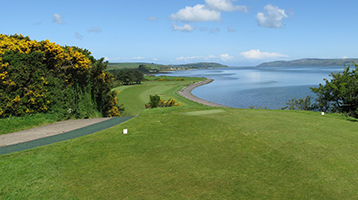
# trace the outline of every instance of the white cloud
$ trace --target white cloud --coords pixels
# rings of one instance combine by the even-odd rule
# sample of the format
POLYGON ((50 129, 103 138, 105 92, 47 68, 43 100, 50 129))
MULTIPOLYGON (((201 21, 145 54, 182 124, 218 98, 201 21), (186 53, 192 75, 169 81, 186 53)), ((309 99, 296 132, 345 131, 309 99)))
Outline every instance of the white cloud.
POLYGON ((229 54, 222 54, 221 53, 220 58, 222 61, 227 61, 235 57, 231 56, 227 55, 229 54))
POLYGON ((217 58, 217 57, 211 54, 212 55, 206 56, 194 56, 182 57, 184 56, 180 57, 177 57, 176 60, 181 61, 189 62, 192 61, 198 61, 209 60, 217 58))
POLYGON ((245 58, 256 59, 270 58, 285 57, 289 57, 286 55, 284 55, 280 53, 276 53, 262 52, 258 49, 256 50, 255 49, 245 52, 240 53, 240 55, 244 56, 245 58))
POLYGON ((210 31, 210 33, 215 33, 213 34, 220 32, 220 28, 211 28, 210 31))
POLYGON ((348 59, 348 57, 344 55, 343 58, 344 59, 348 59))
POLYGON ((153 58, 154 61, 158 61, 160 59, 156 58, 153 58))
POLYGON ((134 57, 128 59, 130 60, 143 60, 145 58, 143 57, 137 56, 139 57, 134 57))
POLYGON ((196 28, 188 24, 184 24, 184 26, 180 26, 176 24, 178 23, 172 23, 172 27, 174 31, 180 31, 187 32, 191 32, 196 28))
POLYGON ((230 33, 236 32, 236 30, 232 28, 234 27, 231 25, 227 27, 228 32, 232 32, 230 33))
POLYGON ((54 14, 53 17, 53 22, 59 24, 67 24, 61 19, 64 17, 58 14, 54 14))
POLYGON ((203 31, 209 31, 211 33, 215 33, 213 34, 220 32, 220 28, 212 28, 210 29, 206 27, 200 27, 200 29, 198 30, 203 31))
POLYGON ((241 5, 233 5, 233 3, 232 2, 236 0, 205 0, 206 4, 207 7, 214 10, 229 12, 236 11, 240 11, 246 13, 248 13, 248 9, 247 6, 241 5))
POLYGON ((102 29, 99 27, 96 26, 91 28, 86 32, 90 33, 95 32, 100 33, 98 32, 102 32, 102 29))
POLYGON ((104 60, 107 61, 110 59, 108 57, 104 57, 104 60))
POLYGON ((123 58, 119 57, 115 58, 111 58, 105 57, 106 60, 117 61, 123 60, 124 61, 138 60, 142 60, 145 58, 143 57, 137 56, 139 57, 133 57, 127 58, 129 57, 123 58))
POLYGON ((157 17, 155 16, 151 16, 146 19, 149 21, 156 21, 157 19, 157 17))
POLYGON ((282 26, 282 22, 284 18, 288 18, 289 17, 285 14, 285 10, 283 9, 279 9, 279 7, 269 4, 267 4, 264 8, 264 9, 266 12, 265 13, 259 12, 256 16, 256 20, 259 26, 262 26, 270 28, 281 28, 282 26))
POLYGON ((208 59, 212 59, 217 57, 211 54, 212 55, 208 56, 208 59))
POLYGON ((215 10, 210 10, 205 7, 205 5, 197 4, 195 7, 187 6, 183 9, 180 9, 177 13, 173 14, 171 14, 169 18, 172 20, 177 20, 185 22, 196 22, 215 21, 220 21, 221 17, 221 13, 215 10))
POLYGON ((76 32, 75 33, 75 38, 80 39, 78 40, 82 40, 83 37, 80 33, 76 32))

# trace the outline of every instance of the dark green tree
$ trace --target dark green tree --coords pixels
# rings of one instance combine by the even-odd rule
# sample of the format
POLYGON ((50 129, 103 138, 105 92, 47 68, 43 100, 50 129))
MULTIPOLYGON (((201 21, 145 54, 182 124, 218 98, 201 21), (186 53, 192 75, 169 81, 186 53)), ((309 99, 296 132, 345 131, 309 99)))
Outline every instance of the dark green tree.
POLYGON ((150 67, 146 67, 146 65, 139 65, 138 70, 144 73, 149 73, 149 71, 151 68, 150 67))
POLYGON ((343 72, 335 73, 330 74, 331 79, 324 79, 325 85, 320 84, 319 87, 311 87, 312 92, 317 93, 317 107, 320 111, 331 112, 339 112, 346 113, 350 116, 354 117, 358 117, 358 65, 354 63, 354 68, 349 66, 344 68, 343 72))
POLYGON ((144 74, 138 70, 136 70, 135 69, 134 74, 135 79, 134 79, 136 83, 137 84, 141 84, 141 81, 145 80, 144 79, 144 74))
POLYGON ((282 110, 286 109, 293 110, 315 110, 315 106, 311 101, 311 96, 308 96, 302 99, 302 98, 297 99, 296 97, 295 97, 287 102, 286 105, 288 106, 281 108, 282 110))

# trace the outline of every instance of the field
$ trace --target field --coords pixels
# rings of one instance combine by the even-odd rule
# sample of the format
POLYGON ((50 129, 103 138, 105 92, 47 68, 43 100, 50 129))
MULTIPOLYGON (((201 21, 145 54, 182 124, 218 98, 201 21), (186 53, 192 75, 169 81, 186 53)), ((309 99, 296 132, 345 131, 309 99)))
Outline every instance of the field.
POLYGON ((157 93, 166 98, 172 96, 185 104, 179 107, 148 109, 144 110, 136 117, 122 124, 94 134, 26 151, 0 156, 0 199, 358 199, 358 177, 357 168, 358 164, 357 123, 336 114, 327 114, 323 116, 316 112, 222 108, 212 108, 188 101, 177 95, 176 91, 187 83, 179 81, 160 82, 154 81, 138 86, 132 86, 117 89, 122 90, 119 97, 128 97, 129 102, 138 106, 128 105, 128 112, 136 113, 147 99, 147 95, 157 93), (129 130, 127 135, 120 134, 124 128, 129 130))

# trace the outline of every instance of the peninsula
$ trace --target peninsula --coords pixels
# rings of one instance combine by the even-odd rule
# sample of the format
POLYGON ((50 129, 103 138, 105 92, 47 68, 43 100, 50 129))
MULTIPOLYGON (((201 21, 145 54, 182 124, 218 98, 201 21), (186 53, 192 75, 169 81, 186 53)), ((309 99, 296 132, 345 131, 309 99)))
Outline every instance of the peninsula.
POLYGON ((308 58, 304 58, 306 59, 301 59, 289 61, 281 61, 265 62, 259 65, 256 66, 259 67, 281 67, 302 66, 343 66, 351 64, 354 62, 358 63, 358 59, 324 59, 308 58))

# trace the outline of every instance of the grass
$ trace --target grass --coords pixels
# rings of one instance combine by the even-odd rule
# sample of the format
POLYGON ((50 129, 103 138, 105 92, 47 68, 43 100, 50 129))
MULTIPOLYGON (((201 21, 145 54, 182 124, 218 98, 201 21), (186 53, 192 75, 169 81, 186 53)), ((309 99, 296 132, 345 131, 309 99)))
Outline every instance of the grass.
MULTIPOLYGON (((114 89, 120 92, 117 96, 118 100, 120 104, 124 104, 126 110, 121 114, 124 116, 131 116, 135 115, 145 108, 145 104, 148 103, 150 94, 151 95, 159 94, 161 98, 167 100, 171 97, 175 97, 178 101, 184 104, 184 107, 191 106, 202 106, 194 102, 188 100, 176 94, 178 90, 189 84, 193 83, 195 81, 200 81, 204 78, 185 77, 185 81, 175 81, 173 80, 184 77, 159 77, 163 78, 170 80, 168 81, 150 81, 142 82, 142 84, 138 85, 121 86, 114 89)), ((158 77, 151 77, 149 76, 145 79, 153 80, 158 77)))
POLYGON ((68 199, 247 199, 358 199, 358 175, 356 166, 358 165, 358 146, 356 142, 356 123, 329 115, 321 116, 317 113, 309 112, 266 110, 251 110, 223 108, 223 112, 209 112, 216 109, 195 109, 188 107, 146 109, 136 118, 115 127, 87 136, 27 151, 0 156, 0 173, 0 199, 45 199, 49 198, 68 199), (190 115, 198 111, 207 111, 206 114, 190 115), (120 134, 124 128, 128 129, 128 135, 120 134))
POLYGON ((56 122, 58 117, 52 114, 42 114, 38 113, 40 114, 35 114, 30 116, 18 117, 14 117, 0 118, 0 135, 4 134, 9 133, 15 132, 32 128, 56 122))
MULTIPOLYGON (((183 101, 184 105, 179 107, 146 109, 137 117, 115 127, 90 135, 26 151, 0 156, 0 199, 358 199, 358 164, 357 123, 335 114, 328 114, 321 116, 318 112, 221 108, 210 108, 180 98, 175 91, 182 86, 175 85, 162 91, 158 89, 156 82, 125 88, 122 92, 133 93, 134 97, 150 91, 156 91, 183 101), (128 129, 128 135, 122 135, 122 129, 128 129)), ((158 82, 165 85, 170 82, 158 82)), ((141 102, 139 97, 135 102, 141 102)))

